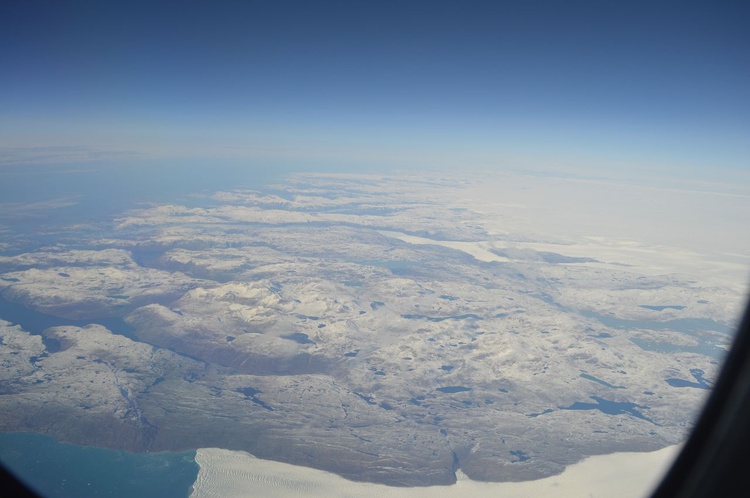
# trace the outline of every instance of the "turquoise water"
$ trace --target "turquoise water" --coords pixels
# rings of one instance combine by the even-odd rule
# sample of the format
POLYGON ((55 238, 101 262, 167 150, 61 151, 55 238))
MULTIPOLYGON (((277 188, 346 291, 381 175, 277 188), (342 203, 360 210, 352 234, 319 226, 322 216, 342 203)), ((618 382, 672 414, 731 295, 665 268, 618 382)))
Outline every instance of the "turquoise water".
POLYGON ((45 435, 24 433, 0 433, 0 460, 5 467, 44 497, 66 497, 77 498, 91 496, 117 498, 151 498, 187 497, 200 469, 195 461, 195 451, 182 452, 136 453, 59 443, 54 438, 45 435))

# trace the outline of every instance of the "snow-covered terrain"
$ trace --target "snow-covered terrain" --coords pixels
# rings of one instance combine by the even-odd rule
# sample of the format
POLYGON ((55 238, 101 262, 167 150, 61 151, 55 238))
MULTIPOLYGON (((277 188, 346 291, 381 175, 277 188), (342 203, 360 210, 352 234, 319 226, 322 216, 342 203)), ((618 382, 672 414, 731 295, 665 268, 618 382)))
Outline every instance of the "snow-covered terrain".
POLYGON ((682 443, 715 378, 745 297, 747 271, 745 219, 730 208, 748 200, 703 192, 642 190, 556 178, 527 183, 519 177, 472 178, 345 175, 299 175, 263 192, 244 190, 220 192, 188 205, 160 204, 125 212, 106 226, 89 227, 36 250, 11 245, 0 259, 0 287, 4 309, 18 317, 0 325, 0 360, 3 366, 0 430, 42 432, 66 441, 141 451, 217 448, 245 451, 260 458, 321 469, 352 480, 403 486, 450 484, 463 475, 470 477, 453 488, 481 485, 473 481, 523 481, 549 478, 587 457, 618 452, 651 452, 682 443), (718 227, 695 224, 702 209, 728 212, 721 223, 736 229, 730 238, 701 246, 700 240, 714 236, 718 227), (680 227, 680 214, 667 210, 660 196, 671 197, 676 210, 689 205, 694 217, 680 227), (654 198, 652 212, 642 203, 654 198))

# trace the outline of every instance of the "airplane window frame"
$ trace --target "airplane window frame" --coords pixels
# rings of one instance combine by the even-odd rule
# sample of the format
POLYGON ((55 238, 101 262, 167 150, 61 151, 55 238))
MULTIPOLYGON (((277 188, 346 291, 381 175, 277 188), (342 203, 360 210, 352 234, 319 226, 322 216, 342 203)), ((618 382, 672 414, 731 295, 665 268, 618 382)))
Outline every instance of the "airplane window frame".
POLYGON ((748 452, 750 445, 750 360, 750 303, 748 301, 740 327, 722 367, 716 384, 703 407, 700 415, 684 446, 650 498, 690 498, 743 496, 741 491, 746 485, 746 473, 750 465, 750 456, 748 452))

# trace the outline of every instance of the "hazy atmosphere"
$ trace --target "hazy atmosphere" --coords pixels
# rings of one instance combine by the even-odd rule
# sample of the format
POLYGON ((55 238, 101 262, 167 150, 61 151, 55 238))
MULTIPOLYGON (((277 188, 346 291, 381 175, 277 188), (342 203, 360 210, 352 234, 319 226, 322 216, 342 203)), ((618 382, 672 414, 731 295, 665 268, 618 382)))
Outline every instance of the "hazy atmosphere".
POLYGON ((197 2, 6 2, 2 8, 3 29, 0 53, 5 70, 0 85, 4 163, 107 158, 122 156, 225 157, 287 161, 299 166, 435 167, 454 169, 468 165, 535 168, 566 167, 609 171, 636 168, 642 173, 671 167, 671 174, 721 179, 715 169, 746 173, 750 111, 750 50, 746 26, 748 7, 736 2, 435 2, 221 2, 215 6, 197 2))
POLYGON ((0 7, 0 461, 46 496, 80 496, 95 492, 118 496, 348 496, 544 495, 643 496, 690 433, 701 405, 712 388, 748 295, 750 262, 750 8, 738 2, 152 2, 18 1, 0 7))

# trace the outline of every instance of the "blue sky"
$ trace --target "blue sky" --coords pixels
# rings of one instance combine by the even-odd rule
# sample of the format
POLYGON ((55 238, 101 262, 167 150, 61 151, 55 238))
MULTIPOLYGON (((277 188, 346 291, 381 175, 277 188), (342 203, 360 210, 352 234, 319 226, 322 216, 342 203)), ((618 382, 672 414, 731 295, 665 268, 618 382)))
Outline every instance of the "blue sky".
POLYGON ((66 2, 5 1, 0 9, 0 145, 13 157, 45 147, 92 148, 97 154, 134 152, 145 157, 238 157, 250 160, 279 159, 292 161, 413 164, 420 167, 452 165, 595 168, 706 172, 710 167, 742 171, 750 168, 750 8, 744 2, 476 2, 416 1, 262 2, 66 2))

